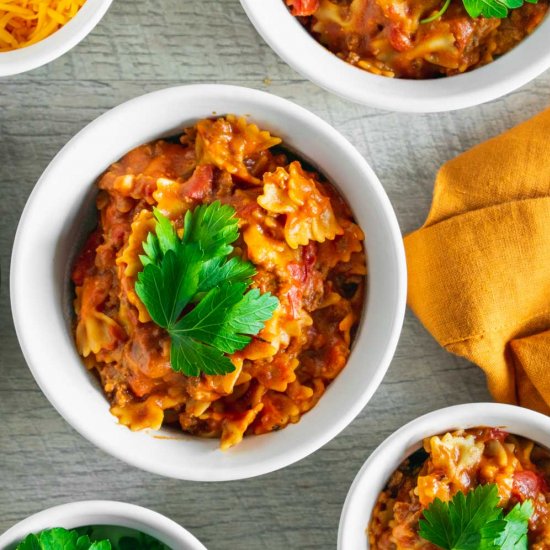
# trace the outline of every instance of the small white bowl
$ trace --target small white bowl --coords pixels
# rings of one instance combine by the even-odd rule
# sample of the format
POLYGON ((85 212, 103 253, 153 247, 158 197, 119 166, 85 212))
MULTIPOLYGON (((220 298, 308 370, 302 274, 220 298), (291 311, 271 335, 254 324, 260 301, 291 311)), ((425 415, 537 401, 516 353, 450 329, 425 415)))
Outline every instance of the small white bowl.
POLYGON ((28 365, 45 395, 67 421, 85 437, 107 452, 138 467, 162 475, 191 480, 216 481, 253 477, 284 467, 310 454, 328 442, 350 423, 366 404, 382 380, 396 347, 404 315, 406 291, 406 269, 402 239, 392 207, 378 179, 358 151, 328 124, 306 110, 284 99, 252 89, 218 85, 197 85, 171 88, 143 96, 123 104, 100 117, 75 136, 56 156, 35 186, 21 218, 14 244, 11 267, 11 304, 17 334, 28 365), (357 220, 365 232, 369 266, 368 297, 361 325, 348 364, 314 408, 298 422, 278 432, 245 438, 239 445, 225 452, 218 450, 218 440, 196 438, 171 432, 134 432, 118 424, 99 385, 85 368, 75 348, 71 326, 72 315, 72 293, 69 277, 72 262, 86 232, 91 230, 97 217, 94 204, 96 178, 110 165, 134 147, 160 137, 174 134, 213 112, 247 114, 252 121, 283 139, 284 143, 320 169, 341 191, 352 207, 357 220))
POLYGON ((56 59, 75 46, 87 36, 99 22, 111 4, 112 0, 87 0, 73 19, 51 35, 31 46, 7 52, 0 52, 0 77, 18 74, 40 67, 56 59))
POLYGON ((351 485, 341 514, 338 537, 338 550, 366 550, 370 548, 366 533, 374 506, 381 492, 392 474, 405 459, 421 447, 424 438, 454 430, 478 427, 495 427, 502 428, 510 433, 526 437, 545 447, 550 448, 550 418, 544 415, 524 408, 508 405, 492 403, 474 403, 454 406, 431 412, 408 423, 382 442, 364 464, 351 485))
POLYGON ((315 40, 289 12, 284 0, 241 0, 241 4, 258 32, 275 52, 295 70, 321 87, 351 101, 377 108, 403 112, 437 112, 454 110, 481 104, 507 94, 535 78, 550 67, 550 49, 547 44, 550 31, 550 17, 546 18, 535 32, 510 52, 488 65, 460 75, 435 79, 419 80, 398 79, 375 75, 351 65, 340 59, 315 40))
POLYGON ((98 525, 104 525, 122 527, 137 530, 154 537, 175 550, 207 550, 192 534, 176 523, 159 513, 136 505, 112 501, 79 501, 56 506, 35 514, 21 521, 0 536, 0 549, 5 550, 12 550, 26 536, 31 533, 38 533, 43 530, 58 527, 69 529, 98 525))

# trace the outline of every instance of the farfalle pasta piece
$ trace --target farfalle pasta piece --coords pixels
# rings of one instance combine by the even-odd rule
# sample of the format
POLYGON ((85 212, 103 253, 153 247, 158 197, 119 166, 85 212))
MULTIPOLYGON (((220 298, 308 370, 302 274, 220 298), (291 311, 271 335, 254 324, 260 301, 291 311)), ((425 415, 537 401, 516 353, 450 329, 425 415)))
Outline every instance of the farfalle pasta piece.
POLYGON ((341 235, 345 232, 338 222, 332 208, 329 198, 322 194, 314 178, 303 170, 299 162, 295 161, 290 164, 288 171, 280 166, 275 172, 264 174, 264 194, 258 197, 258 203, 271 214, 286 214, 286 220, 284 229, 285 239, 289 246, 294 249, 301 245, 307 245, 311 240, 323 243, 326 239, 333 240, 337 235, 341 235))
POLYGON ((222 450, 226 450, 235 445, 241 442, 247 429, 256 418, 258 414, 263 408, 263 404, 259 403, 251 409, 243 413, 232 418, 225 419, 222 424, 222 432, 221 436, 220 447, 222 450))
POLYGON ((167 178, 158 178, 156 182, 156 190, 152 193, 153 198, 157 203, 157 208, 165 215, 172 219, 174 219, 184 213, 187 207, 187 206, 180 196, 181 190, 181 183, 180 181, 167 178))
POLYGON ((257 184, 261 181, 251 174, 245 163, 246 160, 281 143, 280 138, 271 136, 269 132, 261 130, 254 124, 249 124, 244 117, 236 117, 231 115, 213 120, 205 119, 197 123, 196 147, 196 156, 198 164, 213 164, 221 170, 224 170, 248 182, 257 184))
MULTIPOLYGON (((353 222, 346 219, 339 219, 338 223, 343 230, 343 234, 336 237, 335 239, 326 241, 319 246, 319 260, 328 267, 333 268, 336 264, 350 262, 354 253, 363 252, 363 247, 364 233, 358 225, 353 222)), ((364 257, 361 264, 365 264, 364 257)))
POLYGON ((258 420, 254 425, 254 433, 257 434, 267 433, 272 431, 276 431, 286 426, 290 423, 296 423, 300 415, 300 408, 287 394, 270 390, 263 396, 262 402, 264 406, 258 420))
POLYGON ((284 241, 276 239, 268 235, 264 227, 260 224, 252 223, 243 231, 243 237, 248 249, 249 258, 254 264, 263 266, 268 269, 277 269, 282 268, 288 264, 297 260, 297 255, 295 251, 289 248, 288 244, 284 241))
POLYGON ((148 210, 141 210, 131 225, 131 232, 128 239, 128 243, 116 261, 120 271, 121 286, 126 294, 128 301, 137 308, 139 315, 139 322, 145 322, 150 321, 150 317, 145 307, 135 292, 134 287, 137 275, 142 269, 142 264, 139 256, 144 254, 142 244, 146 239, 149 232, 154 232, 156 223, 152 212, 148 210))
POLYGON ((98 280, 87 278, 81 287, 76 288, 76 294, 75 307, 79 313, 76 329, 76 342, 78 351, 84 358, 93 353, 98 353, 102 350, 110 350, 114 348, 118 341, 123 338, 123 331, 116 321, 98 309, 104 299, 103 293, 98 287, 98 280))
POLYGON ((164 409, 158 402, 154 395, 142 402, 130 402, 123 406, 112 406, 111 413, 118 418, 120 424, 125 425, 133 431, 139 431, 147 428, 157 430, 161 428, 164 418, 164 409))
POLYGON ((475 436, 468 434, 455 434, 447 433, 443 437, 435 436, 428 439, 424 444, 431 454, 436 473, 418 477, 418 494, 420 502, 423 506, 427 506, 436 498, 446 501, 458 490, 463 490, 467 489, 464 484, 469 482, 469 477, 463 475, 479 463, 483 455, 484 443, 476 440, 475 436))
POLYGON ((202 200, 212 192, 213 178, 213 167, 210 165, 199 165, 195 169, 191 176, 188 180, 184 181, 162 177, 157 179, 156 188, 152 195, 157 204, 157 208, 165 215, 172 219, 176 219, 184 213, 194 201, 202 200))

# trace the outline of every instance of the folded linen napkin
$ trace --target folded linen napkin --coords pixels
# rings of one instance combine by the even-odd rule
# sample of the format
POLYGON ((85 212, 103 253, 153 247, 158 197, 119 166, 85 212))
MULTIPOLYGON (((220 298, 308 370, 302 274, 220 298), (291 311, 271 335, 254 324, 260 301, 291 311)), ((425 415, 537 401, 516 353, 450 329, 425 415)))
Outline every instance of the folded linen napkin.
POLYGON ((444 348, 479 365, 487 375, 489 390, 497 401, 519 404, 550 415, 550 109, 502 135, 480 145, 444 164, 437 175, 432 206, 425 225, 405 238, 409 276, 408 303, 419 319, 444 348))

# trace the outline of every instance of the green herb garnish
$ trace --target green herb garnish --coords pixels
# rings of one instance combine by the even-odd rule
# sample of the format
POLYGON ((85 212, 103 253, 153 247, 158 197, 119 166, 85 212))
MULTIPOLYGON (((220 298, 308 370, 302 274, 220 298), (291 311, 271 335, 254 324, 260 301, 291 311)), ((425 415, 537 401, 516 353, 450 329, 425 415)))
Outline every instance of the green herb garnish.
MULTIPOLYGON (((473 18, 481 17, 490 18, 506 18, 509 14, 509 10, 520 8, 524 5, 524 1, 533 4, 537 4, 538 0, 462 0, 464 6, 468 14, 473 18)), ((447 10, 452 0, 445 0, 445 2, 440 10, 435 14, 419 22, 423 23, 428 23, 442 16, 447 10)))
POLYGON ((235 367, 226 355, 245 347, 271 317, 278 305, 278 299, 269 293, 261 294, 258 289, 248 290, 253 276, 256 272, 252 264, 237 257, 228 257, 233 251, 232 243, 238 239, 238 220, 232 207, 216 201, 187 212, 184 219, 183 238, 179 238, 169 219, 155 208, 154 213, 157 222, 154 234, 150 232, 142 246, 146 255, 140 256, 144 269, 140 272, 134 289, 155 323, 166 330, 171 338, 170 358, 172 369, 190 376, 198 376, 202 372, 206 374, 224 374, 234 371, 235 367))
POLYGON ((498 489, 495 484, 480 485, 466 494, 458 492, 451 501, 446 503, 436 498, 424 512, 419 524, 419 536, 446 550, 527 550, 527 538, 528 522, 534 510, 531 500, 516 505, 506 516, 498 505, 499 501, 498 489))
POLYGON ((91 541, 88 535, 81 535, 77 530, 67 530, 63 528, 52 528, 41 532, 37 535, 33 534, 29 534, 23 541, 18 544, 16 550, 113 550, 109 540, 91 541))
POLYGON ((121 537, 115 537, 113 542, 98 535, 95 528, 91 527, 72 530, 67 530, 63 528, 54 528, 45 530, 36 535, 31 533, 17 545, 16 550, 168 550, 167 546, 151 536, 138 532, 134 535, 125 535, 121 537))
POLYGON ((133 536, 127 535, 120 538, 116 547, 114 550, 170 550, 167 546, 161 542, 147 534, 140 532, 133 536))

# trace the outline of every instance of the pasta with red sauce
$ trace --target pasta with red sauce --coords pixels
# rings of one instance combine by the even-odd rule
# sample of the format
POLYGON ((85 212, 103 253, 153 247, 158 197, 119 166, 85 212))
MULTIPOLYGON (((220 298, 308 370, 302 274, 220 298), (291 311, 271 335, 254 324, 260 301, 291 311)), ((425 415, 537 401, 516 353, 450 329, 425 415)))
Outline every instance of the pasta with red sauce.
POLYGON ((429 21, 442 7, 442 0, 285 0, 292 14, 298 17, 310 34, 329 50, 348 63, 375 74, 391 77, 415 79, 422 79, 459 74, 489 63, 510 50, 536 29, 546 15, 548 8, 548 0, 539 0, 537 4, 525 3, 522 7, 510 11, 506 18, 471 18, 460 0, 453 0, 445 13, 441 16, 429 21))
POLYGON ((493 428, 475 428, 466 430, 459 430, 425 439, 423 449, 411 456, 394 473, 377 500, 368 529, 369 547, 379 550, 437 550, 437 546, 421 538, 418 531, 423 512, 436 498, 448 503, 457 492, 466 493, 481 484, 496 484, 500 499, 499 506, 508 510, 530 498, 535 508, 528 525, 529 549, 534 550, 547 550, 550 546, 550 452, 527 439, 493 428))
POLYGON ((75 285, 76 345, 88 368, 97 373, 115 416, 133 430, 174 426, 192 435, 220 438, 222 449, 237 444, 245 434, 261 434, 283 428, 314 407, 330 383, 345 366, 364 303, 366 266, 362 231, 354 221, 349 207, 332 185, 281 147, 281 140, 241 118, 228 116, 201 120, 176 139, 155 141, 135 148, 107 169, 97 182, 99 222, 76 261, 72 277, 75 285), (245 348, 229 356, 236 369, 227 375, 186 376, 171 369, 169 357, 170 344, 167 333, 152 322, 134 287, 141 265, 142 244, 155 225, 153 206, 159 209, 181 233, 185 211, 216 200, 235 208, 240 234, 234 252, 253 263, 257 271, 252 286, 276 296, 280 305, 263 329, 245 348))

